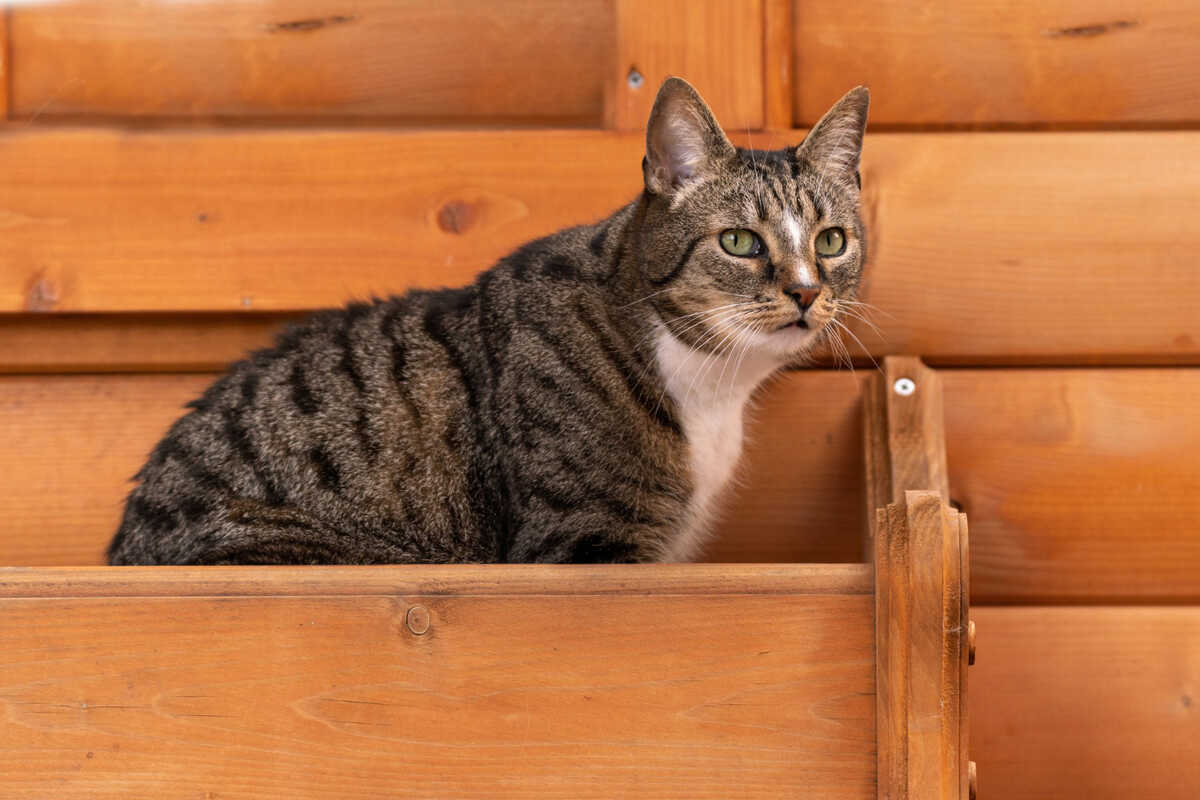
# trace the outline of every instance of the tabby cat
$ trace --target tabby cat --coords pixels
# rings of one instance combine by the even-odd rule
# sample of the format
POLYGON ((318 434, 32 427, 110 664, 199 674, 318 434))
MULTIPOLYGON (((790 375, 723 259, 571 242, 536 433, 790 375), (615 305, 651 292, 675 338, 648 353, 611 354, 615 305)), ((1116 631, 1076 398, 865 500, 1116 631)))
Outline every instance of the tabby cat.
POLYGON ((648 124, 641 196, 606 219, 553 234, 519 248, 464 288, 421 291, 314 315, 283 333, 274 346, 236 364, 177 421, 140 471, 108 555, 112 564, 269 564, 461 562, 640 562, 689 560, 697 555, 741 449, 743 409, 756 386, 824 340, 853 302, 866 252, 864 227, 858 214, 860 153, 869 102, 864 87, 848 92, 794 149, 758 151, 733 147, 694 88, 674 77, 661 86, 648 124))

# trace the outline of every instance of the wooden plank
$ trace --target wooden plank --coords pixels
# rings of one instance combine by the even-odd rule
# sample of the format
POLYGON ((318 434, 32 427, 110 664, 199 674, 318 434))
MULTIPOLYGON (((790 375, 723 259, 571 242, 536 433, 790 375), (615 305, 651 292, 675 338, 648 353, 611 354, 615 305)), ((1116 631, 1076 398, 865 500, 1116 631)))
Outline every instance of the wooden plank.
MULTIPOLYGON (((212 379, 211 375, 146 375, 11 376, 0 378, 0 429, 9 432, 0 460, 8 477, 0 487, 0 565, 85 565, 102 563, 103 552, 118 523, 129 480, 173 420, 183 413, 182 405, 199 394, 212 379)), ((853 534, 861 525, 861 430, 858 418, 858 382, 851 374, 813 371, 790 374, 767 394, 746 433, 751 444, 739 477, 744 489, 733 495, 708 557, 715 561, 766 562, 809 561, 848 562, 861 560, 861 539, 853 534)))
POLYGON ((774 0, 747 0, 738 3, 686 0, 615 0, 616 56, 607 97, 606 126, 613 130, 636 131, 644 130, 658 87, 671 75, 684 77, 697 88, 722 124, 733 130, 760 129, 764 123, 764 66, 763 4, 774 0))
POLYGON ((11 86, 12 82, 11 67, 11 53, 10 26, 11 6, 5 5, 0 11, 0 121, 8 121, 11 103, 11 86))
POLYGON ((55 372, 106 372, 209 371, 221 369, 255 349, 266 347, 292 316, 285 314, 184 314, 24 314, 0 315, 0 373, 55 372))
POLYGON ((866 274, 865 298, 883 311, 873 317, 883 337, 859 327, 859 337, 878 353, 921 353, 930 363, 1144 361, 1197 361, 1200 352, 1200 271, 1180 268, 1180 254, 1200 241, 1200 228, 1182 215, 1200 214, 1200 135, 1185 133, 1066 133, 1058 134, 941 134, 878 136, 868 141, 863 180, 873 256, 866 274), (1136 262, 1139 285, 1156 287, 1154 292, 1131 291, 1129 265, 1136 262))
POLYGON ((793 127, 795 118, 793 106, 793 0, 763 0, 764 18, 764 54, 763 71, 764 93, 764 123, 767 128, 784 129, 793 127))
POLYGON ((1200 117, 1200 85, 1190 78, 1200 71, 1200 51, 1194 45, 1200 34, 1200 4, 1193 0, 1148 0, 1134 4, 1117 0, 1076 0, 956 3, 950 0, 922 5, 918 13, 904 0, 852 5, 832 0, 806 0, 795 17, 796 123, 812 125, 832 102, 854 85, 869 84, 872 90, 871 122, 886 125, 1020 125, 1196 122, 1200 117))
POLYGON ((228 596, 366 596, 370 595, 475 596, 527 594, 542 596, 573 595, 732 595, 873 594, 873 576, 869 564, 756 564, 552 565, 542 564, 456 565, 245 567, 0 567, 0 598, 201 597, 228 596))
POLYGON ((972 613, 979 625, 980 658, 971 669, 971 736, 973 757, 979 762, 981 796, 1017 800, 1112 800, 1141 797, 1163 800, 1191 800, 1200 784, 1200 703, 1200 607, 1159 608, 976 608, 972 613))
POLYGON ((908 491, 901 500, 878 510, 874 557, 876 568, 876 679, 877 797, 881 800, 939 798, 967 800, 969 774, 963 737, 967 660, 967 611, 961 514, 946 506, 936 492, 908 491))
POLYGON ((892 503, 903 502, 907 491, 929 490, 938 493, 943 502, 949 502, 942 390, 941 382, 937 372, 926 367, 919 358, 908 356, 888 356, 877 374, 867 374, 864 386, 864 453, 866 508, 868 519, 873 518, 877 509, 892 503))
POLYGON ((1195 602, 1200 600, 1200 476, 1196 455, 1200 450, 1200 369, 1041 370, 942 370, 951 494, 972 518, 972 580, 975 602, 1195 602))
POLYGON ((746 420, 746 447, 714 538, 705 555, 705 560, 720 562, 856 562, 865 560, 864 543, 858 533, 865 526, 863 496, 861 401, 860 376, 831 371, 802 371, 782 376, 759 395, 746 420))
POLYGON ((398 595, 36 598, 0 600, 4 723, 0 728, 0 787, 5 798, 233 797, 243 798, 448 797, 507 798, 776 798, 780 796, 866 798, 874 796, 873 629, 870 595, 752 594, 743 595, 398 595))
POLYGON ((0 489, 0 506, 5 512, 0 522, 0 564, 7 566, 36 565, 83 565, 104 563, 104 551, 118 524, 131 478, 172 421, 183 413, 183 404, 196 397, 213 378, 207 375, 138 375, 65 377, 45 376, 6 377, 0 380, 0 429, 6 432, 5 447, 0 452, 7 476, 0 489))
POLYGON ((428 3, 417 0, 356 0, 337 4, 312 0, 272 0, 250 3, 233 0, 187 3, 116 0, 100 4, 89 2, 22 6, 12 11, 13 113, 17 118, 43 120, 57 116, 221 117, 228 116, 386 117, 394 121, 511 121, 597 124, 601 118, 603 86, 612 55, 612 25, 608 4, 602 0, 522 0, 499 7, 481 0, 428 3))
MULTIPOLYGON (((1200 369, 942 370, 951 495, 973 517, 974 602, 1200 602, 1200 546, 1194 521, 1200 517, 1200 478, 1194 466, 1200 431, 1194 398, 1200 397, 1200 369)), ((211 381, 211 375, 80 376, 11 376, 0 379, 0 428, 7 436, 0 458, 7 478, 0 491, 0 565, 97 565, 119 517, 128 480, 183 405, 211 381)), ((763 394, 749 420, 746 457, 707 559, 738 562, 863 561, 861 531, 865 506, 858 378, 845 373, 814 371, 789 374, 763 394)))
MULTIPOLYGON (((419 285, 461 284, 523 241, 564 226, 598 218, 635 196, 640 184, 641 135, 588 132, 530 133, 260 132, 128 132, 55 130, 6 133, 0 159, 0 309, 75 312, 302 310, 419 285)), ((868 136, 864 177, 872 256, 864 289, 883 337, 859 327, 856 334, 876 353, 919 352, 932 363, 1200 363, 1200 271, 1179 268, 1180 257, 1200 246, 1200 133, 1103 133, 868 136), (1130 265, 1136 263, 1139 283, 1155 291, 1130 291, 1130 265), (1085 275, 1087 303, 1077 302, 1085 275)))

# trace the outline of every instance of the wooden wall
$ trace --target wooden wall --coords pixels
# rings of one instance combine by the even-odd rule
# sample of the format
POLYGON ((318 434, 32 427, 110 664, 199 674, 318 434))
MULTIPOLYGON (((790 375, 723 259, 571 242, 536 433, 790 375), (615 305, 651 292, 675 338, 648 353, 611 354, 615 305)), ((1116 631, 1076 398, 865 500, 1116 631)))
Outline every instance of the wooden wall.
MULTIPOLYGON (((377 2, 120 2, 14 6, 3 19, 0 154, 0 456, 0 564, 99 564, 133 470, 182 405, 220 368, 298 313, 370 294, 465 281, 513 246, 541 232, 606 214, 638 191, 642 127, 658 82, 674 72, 693 80, 738 141, 763 146, 795 142, 828 105, 857 82, 873 89, 863 180, 873 253, 865 288, 879 331, 856 327, 859 371, 885 353, 919 353, 944 373, 951 493, 971 517, 973 597, 980 655, 971 686, 972 756, 979 764, 981 798, 1193 798, 1200 786, 1200 254, 1200 2, 1190 0, 844 4, 824 0, 672 1, 377 2)), ((859 375, 827 368, 791 374, 762 397, 740 492, 709 557, 719 561, 859 561, 862 487, 859 375)))

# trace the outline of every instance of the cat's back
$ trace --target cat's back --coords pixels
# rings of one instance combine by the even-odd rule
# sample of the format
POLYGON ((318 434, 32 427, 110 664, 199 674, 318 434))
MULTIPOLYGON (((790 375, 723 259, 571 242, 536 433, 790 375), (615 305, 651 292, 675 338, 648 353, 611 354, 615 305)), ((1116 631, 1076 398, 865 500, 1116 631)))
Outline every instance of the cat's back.
POLYGON ((375 552, 381 560, 497 560, 502 543, 466 533, 503 529, 503 498, 497 496, 504 437, 491 421, 509 361, 520 360, 521 342, 516 329, 532 326, 545 341, 562 341, 563 316, 581 302, 595 307, 603 262, 597 248, 587 247, 602 227, 570 229, 523 246, 465 288, 420 291, 314 314, 286 330, 273 346, 235 364, 197 400, 157 446, 140 472, 109 554, 112 563, 189 563, 199 551, 211 552, 213 540, 237 539, 239 527, 291 526, 293 539, 343 537, 309 560, 345 560, 357 552, 375 552), (363 532, 404 531, 390 549, 369 542, 356 551, 347 539, 363 532))

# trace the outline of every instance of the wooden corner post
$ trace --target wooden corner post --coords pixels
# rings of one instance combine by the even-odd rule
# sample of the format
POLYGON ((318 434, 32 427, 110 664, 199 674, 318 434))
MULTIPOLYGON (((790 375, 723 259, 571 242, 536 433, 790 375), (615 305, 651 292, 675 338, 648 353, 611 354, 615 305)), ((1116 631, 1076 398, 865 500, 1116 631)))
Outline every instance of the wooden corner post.
POLYGON ((866 386, 866 457, 871 547, 876 569, 877 780, 879 800, 966 800, 974 797, 974 766, 967 758, 967 669, 971 655, 968 573, 968 536, 966 516, 949 506, 940 385, 935 374, 914 358, 887 358, 882 375, 866 386))

